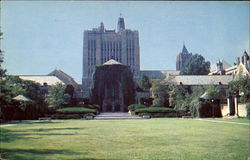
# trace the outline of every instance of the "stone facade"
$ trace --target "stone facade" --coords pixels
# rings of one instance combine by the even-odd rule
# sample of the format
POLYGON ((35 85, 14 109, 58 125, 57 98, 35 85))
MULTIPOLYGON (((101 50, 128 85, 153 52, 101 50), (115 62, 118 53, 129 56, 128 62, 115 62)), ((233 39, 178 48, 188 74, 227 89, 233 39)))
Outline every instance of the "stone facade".
POLYGON ((249 75, 250 73, 250 56, 245 50, 243 54, 241 57, 238 57, 235 63, 235 65, 227 68, 223 67, 223 63, 224 62, 220 61, 216 64, 217 66, 217 70, 215 71, 210 72, 209 75, 232 75, 236 76, 241 75, 249 75))
POLYGON ((189 53, 188 50, 187 50, 185 45, 183 45, 183 47, 182 52, 177 55, 176 64, 176 70, 182 70, 188 60, 192 55, 192 53, 189 53))
POLYGON ((135 101, 135 87, 133 78, 133 74, 130 67, 126 65, 122 65, 122 64, 112 59, 102 65, 97 67, 93 75, 93 85, 91 89, 91 95, 90 97, 92 102, 101 106, 101 112, 121 112, 128 111, 127 106, 134 103, 135 101))
POLYGON ((84 90, 88 90, 92 82, 92 76, 94 72, 96 67, 102 64, 111 59, 113 59, 125 65, 129 65, 134 75, 134 78, 138 78, 140 69, 140 61, 139 40, 139 36, 138 31, 133 31, 129 29, 125 29, 125 25, 124 18, 120 17, 118 21, 117 31, 113 30, 106 30, 102 21, 99 28, 93 28, 92 30, 88 30, 84 31, 83 54, 83 73, 82 82, 84 90))

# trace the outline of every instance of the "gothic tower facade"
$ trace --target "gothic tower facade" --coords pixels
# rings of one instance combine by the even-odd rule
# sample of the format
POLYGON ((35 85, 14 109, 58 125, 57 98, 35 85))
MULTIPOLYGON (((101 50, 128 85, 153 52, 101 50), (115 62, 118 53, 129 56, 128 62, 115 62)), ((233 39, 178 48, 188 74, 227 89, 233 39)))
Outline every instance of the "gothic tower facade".
POLYGON ((89 88, 91 84, 93 72, 95 71, 95 67, 101 65, 107 61, 113 59, 119 62, 124 65, 130 66, 132 73, 133 71, 134 78, 138 78, 140 70, 140 55, 139 38, 139 34, 137 30, 131 30, 125 28, 125 22, 123 17, 119 17, 117 26, 117 30, 106 30, 102 21, 99 28, 93 28, 92 30, 88 30, 84 31, 83 52, 83 75, 82 80, 83 88, 89 88))
POLYGON ((189 53, 188 50, 187 50, 185 45, 183 45, 183 47, 182 52, 177 55, 176 64, 176 70, 182 70, 190 57, 192 56, 192 53, 189 53))

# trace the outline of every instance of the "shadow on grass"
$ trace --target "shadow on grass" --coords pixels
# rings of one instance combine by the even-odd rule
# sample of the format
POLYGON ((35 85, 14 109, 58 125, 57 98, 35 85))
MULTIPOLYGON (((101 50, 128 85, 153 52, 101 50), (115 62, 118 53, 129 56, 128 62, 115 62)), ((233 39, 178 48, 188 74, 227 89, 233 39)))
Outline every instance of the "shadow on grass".
POLYGON ((51 123, 55 124, 60 123, 65 123, 63 122, 48 121, 35 121, 26 120, 22 121, 7 121, 0 124, 0 126, 3 125, 1 126, 12 124, 10 125, 14 124, 18 124, 16 125, 23 124, 38 124, 36 123, 41 124, 53 124, 51 123))
MULTIPOLYGON (((61 135, 74 135, 76 134, 64 133, 36 133, 38 134, 34 133, 36 134, 30 133, 31 134, 27 133, 20 133, 15 135, 16 137, 16 135, 19 136, 46 136, 61 135)), ((36 139, 39 137, 33 137, 32 138, 32 139, 36 139)), ((31 137, 30 137, 26 137, 30 139, 31 137)), ((26 138, 24 137, 19 137, 22 138, 26 138)))
POLYGON ((14 141, 22 139, 37 139, 40 137, 30 137, 33 136, 60 136, 75 135, 75 133, 50 133, 47 131, 62 130, 78 130, 83 128, 58 128, 40 129, 36 129, 18 130, 11 130, 4 128, 0 128, 0 142, 9 142, 7 143, 14 141), (46 133, 43 133, 44 132, 46 133))
MULTIPOLYGON (((73 156, 78 153, 72 151, 66 150, 62 150, 44 149, 2 149, 2 147, 0 151, 1 155, 1 158, 11 159, 26 160, 30 160, 41 159, 45 158, 46 160, 46 156, 54 155, 58 154, 61 155, 70 156, 68 155, 73 156)), ((86 153, 82 153, 84 154, 88 154, 87 151, 86 153)))
MULTIPOLYGON (((23 136, 26 135, 30 135, 28 134, 15 134, 15 132, 19 132, 20 131, 11 130, 4 128, 0 128, 0 132, 1 136, 0 137, 0 141, 1 143, 6 142, 10 142, 22 139, 23 139, 27 138, 23 136)), ((35 137, 34 139, 36 139, 35 137)), ((29 138, 30 140, 30 137, 29 138)))
POLYGON ((49 131, 62 130, 81 130, 84 128, 43 128, 39 129, 34 129, 30 131, 39 132, 49 131))
POLYGON ((60 135, 74 135, 76 134, 68 133, 41 133, 43 132, 57 130, 78 130, 83 128, 57 128, 41 129, 37 129, 19 130, 11 130, 4 128, 0 128, 0 142, 10 142, 18 140, 27 138, 28 139, 36 139, 40 137, 25 137, 28 136, 44 136, 49 135, 47 136, 60 135))
MULTIPOLYGON (((107 160, 108 159, 103 159, 95 158, 78 158, 75 160, 107 160)), ((108 160, 123 160, 121 159, 111 159, 109 157, 108 160)))
POLYGON ((54 124, 63 123, 65 122, 61 122, 47 121, 37 121, 32 123, 37 124, 37 123, 40 124, 49 124, 53 123, 54 124))

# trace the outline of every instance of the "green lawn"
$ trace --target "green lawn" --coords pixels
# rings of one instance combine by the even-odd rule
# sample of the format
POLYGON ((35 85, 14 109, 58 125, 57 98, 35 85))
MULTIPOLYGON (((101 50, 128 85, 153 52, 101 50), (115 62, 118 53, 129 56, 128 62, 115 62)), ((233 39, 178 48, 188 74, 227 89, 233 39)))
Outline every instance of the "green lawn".
POLYGON ((232 119, 228 118, 208 118, 211 120, 224 121, 231 122, 246 123, 250 124, 250 119, 246 118, 230 118, 232 119))
POLYGON ((163 118, 161 119, 139 120, 71 120, 56 121, 40 123, 1 127, 1 156, 3 159, 14 160, 100 160, 164 160, 242 160, 246 160, 250 155, 250 126, 235 124, 214 123, 205 121, 200 121, 189 119, 169 119, 163 118))

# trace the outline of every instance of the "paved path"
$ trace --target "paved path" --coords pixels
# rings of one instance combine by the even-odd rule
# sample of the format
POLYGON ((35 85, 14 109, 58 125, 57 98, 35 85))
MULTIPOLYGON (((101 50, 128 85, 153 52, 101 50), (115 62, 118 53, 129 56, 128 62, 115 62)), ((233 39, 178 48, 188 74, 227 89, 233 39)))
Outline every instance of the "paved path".
POLYGON ((105 112, 103 113, 102 113, 98 115, 93 119, 96 120, 131 120, 140 119, 144 119, 136 115, 130 115, 129 113, 123 112, 105 112))
POLYGON ((226 121, 213 120, 205 119, 193 119, 196 120, 205 121, 217 123, 224 123, 233 124, 246 125, 250 126, 250 124, 248 123, 232 122, 226 121))

